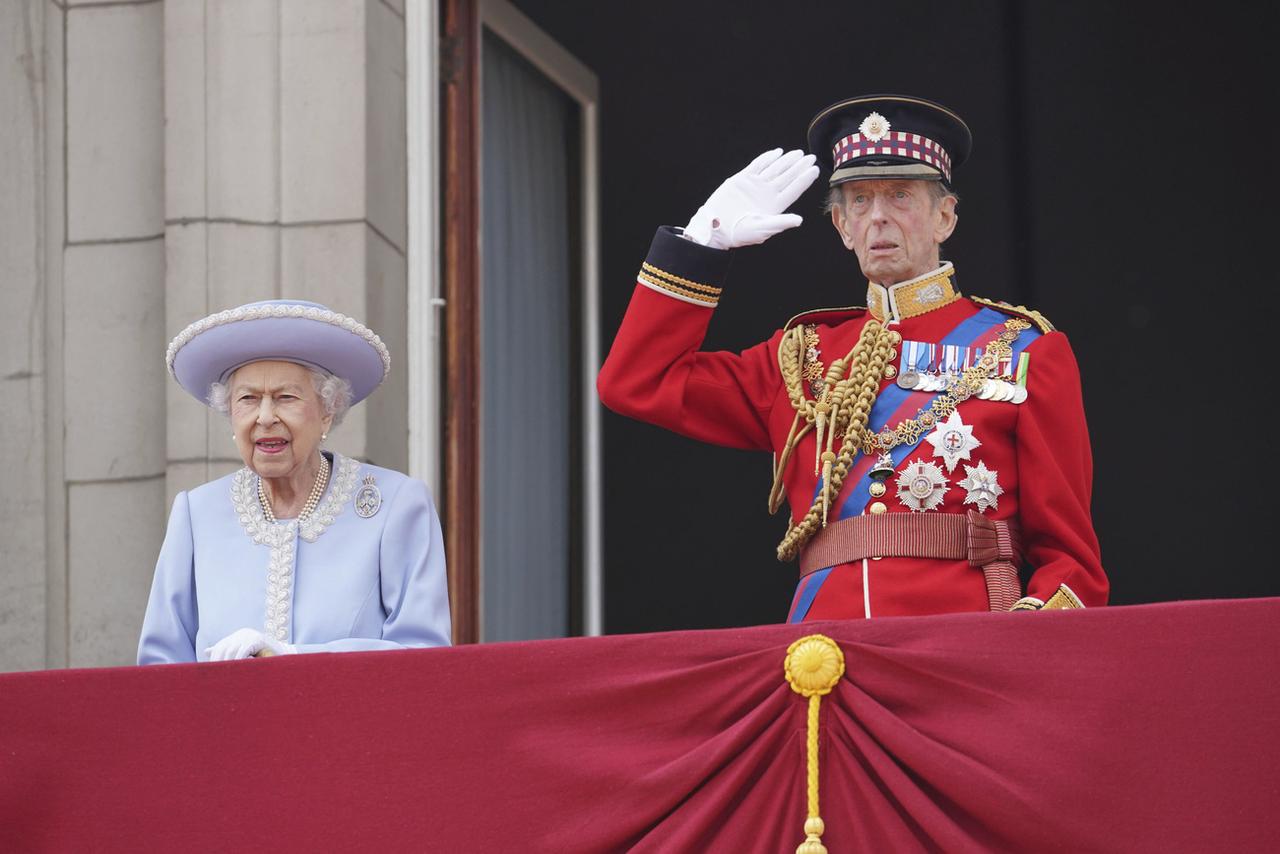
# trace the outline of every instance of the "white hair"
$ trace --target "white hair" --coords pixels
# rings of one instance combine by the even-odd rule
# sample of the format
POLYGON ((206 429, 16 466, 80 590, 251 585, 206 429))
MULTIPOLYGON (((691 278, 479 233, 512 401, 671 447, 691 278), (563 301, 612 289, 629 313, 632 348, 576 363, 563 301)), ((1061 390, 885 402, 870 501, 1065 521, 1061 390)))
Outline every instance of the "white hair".
MULTIPOLYGON (((316 368, 307 368, 314 388, 320 398, 325 414, 332 418, 331 429, 339 425, 350 407, 353 393, 351 383, 345 379, 316 368)), ((211 407, 224 415, 230 415, 230 388, 234 372, 226 383, 215 382, 210 385, 207 401, 211 407)))

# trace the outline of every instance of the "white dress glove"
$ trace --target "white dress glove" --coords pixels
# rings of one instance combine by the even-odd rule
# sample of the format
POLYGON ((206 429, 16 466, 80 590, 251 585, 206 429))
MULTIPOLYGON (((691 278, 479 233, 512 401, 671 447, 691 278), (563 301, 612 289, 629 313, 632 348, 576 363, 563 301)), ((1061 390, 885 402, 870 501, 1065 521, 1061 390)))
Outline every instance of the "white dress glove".
POLYGON ((819 174, 814 155, 795 150, 785 153, 780 148, 768 151, 755 158, 747 167, 724 181, 694 216, 684 230, 684 236, 698 243, 718 249, 728 249, 761 243, 776 234, 801 224, 802 216, 783 213, 813 182, 819 174))
POLYGON ((243 628, 230 634, 206 650, 210 661, 223 661, 248 658, 264 651, 274 655, 293 654, 297 652, 295 645, 280 642, 255 629, 243 628))

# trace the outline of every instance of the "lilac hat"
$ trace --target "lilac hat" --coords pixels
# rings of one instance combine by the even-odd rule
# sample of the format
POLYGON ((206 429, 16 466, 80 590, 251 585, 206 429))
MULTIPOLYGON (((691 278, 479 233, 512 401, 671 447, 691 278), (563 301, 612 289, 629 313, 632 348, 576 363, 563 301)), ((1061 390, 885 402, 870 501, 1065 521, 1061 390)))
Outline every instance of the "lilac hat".
POLYGON ((260 360, 287 361, 321 369, 349 381, 352 387, 352 405, 366 398, 383 380, 391 367, 388 349, 377 334, 354 319, 330 310, 320 304, 298 300, 264 300, 213 314, 188 326, 170 342, 166 356, 168 369, 185 391, 205 403, 212 383, 225 381, 238 367, 260 360))

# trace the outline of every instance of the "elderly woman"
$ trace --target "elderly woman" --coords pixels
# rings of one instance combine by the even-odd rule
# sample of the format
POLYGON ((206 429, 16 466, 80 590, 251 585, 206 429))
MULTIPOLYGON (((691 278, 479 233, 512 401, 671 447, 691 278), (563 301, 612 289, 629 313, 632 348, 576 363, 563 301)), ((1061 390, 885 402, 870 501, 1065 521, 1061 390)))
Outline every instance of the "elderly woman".
POLYGON ((324 651, 379 650, 449 644, 450 626, 443 546, 439 521, 426 486, 416 479, 323 450, 321 444, 349 407, 367 397, 384 379, 391 361, 384 343, 364 325, 314 303, 275 299, 214 314, 189 326, 169 344, 168 368, 183 389, 228 416, 244 469, 176 496, 157 566, 139 644, 138 663, 185 662, 324 651))

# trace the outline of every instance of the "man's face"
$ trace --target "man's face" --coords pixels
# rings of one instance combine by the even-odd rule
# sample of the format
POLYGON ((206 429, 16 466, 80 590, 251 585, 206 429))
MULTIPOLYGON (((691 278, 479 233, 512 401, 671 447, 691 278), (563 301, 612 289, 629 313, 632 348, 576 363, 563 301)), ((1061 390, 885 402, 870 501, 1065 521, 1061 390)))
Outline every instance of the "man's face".
POLYGON ((887 286, 920 276, 939 266, 939 247, 950 235, 956 225, 955 198, 950 195, 936 200, 929 182, 921 180, 861 180, 841 184, 844 201, 832 209, 833 222, 845 245, 857 254, 863 274, 872 282, 887 286))

